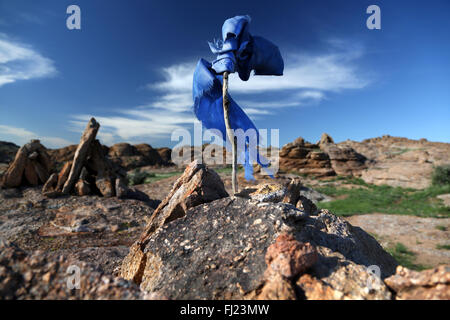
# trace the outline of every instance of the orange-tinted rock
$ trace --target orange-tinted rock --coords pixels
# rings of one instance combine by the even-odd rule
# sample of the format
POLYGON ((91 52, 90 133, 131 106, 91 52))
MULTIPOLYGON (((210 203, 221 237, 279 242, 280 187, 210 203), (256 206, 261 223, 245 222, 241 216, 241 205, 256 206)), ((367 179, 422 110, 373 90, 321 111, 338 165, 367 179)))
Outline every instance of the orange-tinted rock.
POLYGON ((55 173, 53 173, 45 183, 42 190, 42 193, 45 194, 47 193, 55 190, 58 180, 58 175, 55 173))
POLYGON ((260 294, 255 298, 258 300, 296 300, 296 296, 294 288, 290 281, 284 278, 280 275, 276 275, 266 282, 263 287, 260 294))
POLYGON ((69 162, 66 162, 61 170, 58 175, 58 180, 56 188, 57 190, 61 191, 64 184, 66 182, 69 175, 72 164, 72 161, 67 161, 69 162))
POLYGON ((194 161, 185 170, 183 174, 175 183, 172 189, 151 216, 150 220, 140 238, 130 249, 130 252, 122 264, 122 276, 128 279, 133 279, 139 283, 143 271, 140 266, 146 263, 147 257, 141 252, 151 235, 160 227, 165 224, 178 218, 183 217, 188 209, 203 203, 207 203, 217 199, 223 198, 228 196, 223 183, 218 174, 204 165, 194 161))
POLYGON ((83 166, 87 157, 91 143, 95 140, 96 135, 99 129, 100 125, 94 118, 91 118, 86 127, 83 133, 74 156, 73 163, 69 173, 69 175, 62 189, 62 193, 66 194, 70 193, 75 184, 78 179, 83 166))
POLYGON ((297 280, 296 284, 300 287, 303 292, 305 298, 309 300, 334 300, 337 298, 334 290, 329 286, 323 282, 315 278, 308 274, 304 274, 297 280))
POLYGON ((30 185, 34 186, 38 185, 39 181, 38 180, 38 176, 33 165, 32 160, 27 159, 25 164, 24 173, 26 180, 30 185))
POLYGON ((396 293, 396 299, 401 300, 450 300, 450 266, 446 265, 431 269, 419 272, 411 270, 401 266, 397 266, 396 274, 384 280, 387 285, 396 293))
POLYGON ((91 191, 91 189, 88 183, 84 180, 81 179, 76 183, 75 188, 76 194, 80 196, 89 195, 91 191))
POLYGON ((318 146, 304 141, 302 137, 296 139, 293 143, 286 144, 280 151, 280 168, 285 171, 298 173, 300 174, 313 175, 317 177, 321 177, 335 175, 335 173, 331 166, 330 160, 327 154, 321 151, 318 146))
POLYGON ((275 274, 279 274, 288 279, 292 279, 299 274, 305 271, 317 262, 318 256, 316 249, 309 243, 300 243, 290 234, 281 234, 276 240, 267 250, 265 260, 268 267, 266 271, 266 277, 268 278, 275 274))

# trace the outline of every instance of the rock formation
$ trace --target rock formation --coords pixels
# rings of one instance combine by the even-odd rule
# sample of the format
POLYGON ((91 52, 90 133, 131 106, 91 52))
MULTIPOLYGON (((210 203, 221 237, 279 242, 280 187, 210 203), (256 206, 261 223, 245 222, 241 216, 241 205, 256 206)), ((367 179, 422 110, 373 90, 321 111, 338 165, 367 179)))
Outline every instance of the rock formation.
POLYGON ((397 266, 396 274, 386 279, 385 282, 391 290, 395 291, 395 299, 400 300, 450 300, 450 266, 440 266, 436 268, 419 272, 410 270, 401 266, 397 266))
POLYGON ((319 148, 318 145, 305 142, 303 138, 299 137, 292 143, 288 143, 281 149, 279 154, 280 158, 280 169, 284 170, 284 171, 307 175, 313 175, 317 177, 322 177, 336 175, 333 169, 328 155, 319 148))
POLYGON ((301 137, 297 138, 293 143, 286 144, 280 151, 280 168, 285 171, 308 175, 312 175, 316 177, 322 177, 335 175, 356 176, 360 176, 362 171, 366 168, 366 158, 354 150, 350 147, 342 147, 335 144, 333 140, 328 134, 324 133, 318 143, 314 144, 307 142, 301 137))
POLYGON ((131 248, 121 267, 121 276, 134 281, 144 290, 158 296, 174 299, 279 299, 310 298, 317 294, 314 290, 319 287, 333 299, 359 298, 370 299, 391 299, 391 293, 381 280, 373 282, 377 290, 367 290, 367 284, 374 276, 366 270, 368 266, 377 265, 381 268, 381 279, 394 274, 397 264, 394 259, 382 249, 376 240, 359 228, 353 227, 344 220, 326 211, 297 209, 292 203, 303 202, 299 193, 301 186, 299 181, 293 181, 291 185, 277 187, 261 186, 256 194, 266 195, 260 199, 248 192, 246 197, 228 197, 222 192, 206 197, 211 191, 223 185, 209 169, 193 163, 176 183, 168 197, 163 201, 155 212, 140 239, 131 248), (194 179, 193 171, 203 176, 210 174, 213 179, 194 179), (281 198, 289 203, 279 202, 281 198))
MULTIPOLYGON (((108 147, 102 144, 103 153, 108 156, 112 163, 118 166, 122 167, 126 170, 130 170, 146 166, 173 166, 171 159, 171 148, 154 148, 147 144, 132 145, 127 143, 118 143, 108 147)), ((49 150, 49 153, 59 169, 68 161, 72 160, 78 145, 71 145, 63 148, 49 150)))
POLYGON ((45 183, 49 177, 50 173, 52 172, 53 164, 47 152, 47 149, 41 144, 39 140, 32 140, 20 148, 17 152, 13 162, 9 166, 3 176, 2 181, 3 187, 10 188, 18 187, 22 185, 26 185, 37 186, 38 184, 45 183))
POLYGON ((367 170, 362 170, 361 177, 365 182, 380 185, 386 184, 390 186, 421 189, 428 187, 431 182, 431 175, 435 166, 450 164, 450 144, 446 143, 430 142, 424 139, 416 140, 385 135, 377 138, 368 139, 358 142, 349 140, 339 143, 338 146, 342 148, 349 147, 369 160, 365 162, 368 166, 367 170))
POLYGON ((138 241, 131 247, 129 255, 124 261, 125 266, 129 265, 130 268, 124 267, 122 270, 124 276, 128 279, 133 279, 138 283, 142 277, 142 267, 146 262, 146 254, 142 251, 147 243, 149 238, 159 227, 185 215, 187 210, 197 205, 208 202, 228 196, 223 183, 217 173, 209 169, 204 165, 194 161, 186 168, 184 173, 175 183, 172 189, 168 195, 160 204, 150 218, 148 225, 138 241))
POLYGON ((358 177, 362 174, 363 170, 367 168, 366 163, 366 158, 360 154, 350 147, 338 146, 332 143, 321 143, 320 147, 328 156, 330 160, 333 169, 337 175, 344 176, 351 176, 358 177))
POLYGON ((125 182, 125 174, 119 167, 114 165, 108 158, 104 152, 104 148, 96 138, 100 125, 93 117, 87 125, 71 161, 67 161, 63 166, 58 175, 54 174, 49 177, 44 186, 42 191, 44 195, 51 197, 63 194, 75 194, 80 196, 92 194, 98 194, 107 197, 117 196, 121 198, 133 197, 135 198, 140 195, 132 195, 137 192, 128 189, 125 182))
POLYGON ((172 165, 170 157, 170 149, 168 148, 154 149, 151 145, 145 144, 131 145, 127 143, 119 143, 109 147, 108 154, 110 158, 114 163, 123 167, 127 170, 129 170, 145 166, 168 166, 172 165))

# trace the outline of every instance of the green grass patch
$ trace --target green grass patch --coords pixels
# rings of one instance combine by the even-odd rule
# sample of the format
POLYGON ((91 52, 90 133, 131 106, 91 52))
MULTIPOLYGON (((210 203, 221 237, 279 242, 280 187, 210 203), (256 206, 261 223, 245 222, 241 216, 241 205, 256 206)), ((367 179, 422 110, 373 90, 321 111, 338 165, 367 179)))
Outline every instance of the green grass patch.
POLYGON ((450 245, 444 245, 438 244, 437 246, 436 244, 436 249, 441 250, 450 250, 450 245))
POLYGON ((445 186, 445 185, 449 186, 450 184, 450 165, 442 165, 444 166, 439 166, 435 167, 433 172, 432 175, 432 184, 435 186, 445 186))
POLYGON ((447 227, 442 225, 439 225, 435 226, 435 229, 442 231, 446 231, 447 229, 447 227))
POLYGON ((386 248, 386 251, 390 253, 397 261, 399 264, 409 269, 414 270, 420 271, 428 268, 430 267, 419 264, 414 263, 415 257, 415 253, 409 250, 404 244, 400 243, 396 243, 393 247, 386 248))
POLYGON ((413 150, 419 150, 419 149, 403 148, 395 148, 395 150, 391 151, 390 154, 393 155, 400 155, 413 150))
POLYGON ((177 175, 181 175, 183 173, 181 172, 177 172, 157 173, 142 171, 141 172, 139 168, 137 169, 136 169, 132 172, 128 174, 128 179, 130 187, 131 186, 141 184, 146 184, 151 183, 167 178, 177 175))
POLYGON ((315 189, 322 193, 335 198, 341 198, 328 202, 319 202, 318 207, 322 209, 328 209, 336 215, 349 216, 357 214, 378 213, 394 214, 411 215, 425 217, 450 217, 450 208, 443 206, 441 202, 436 200, 436 196, 441 194, 450 193, 450 185, 436 186, 432 186, 423 190, 419 190, 407 188, 393 187, 385 185, 379 186, 368 184, 360 179, 347 179, 341 182, 345 184, 349 183, 362 186, 349 189, 333 185, 328 185, 316 188, 315 189))
MULTIPOLYGON (((230 166, 226 166, 228 167, 217 168, 213 168, 214 171, 220 174, 220 173, 225 174, 231 174, 232 170, 232 167, 230 166)), ((238 165, 237 172, 239 172, 243 171, 243 167, 238 165)))

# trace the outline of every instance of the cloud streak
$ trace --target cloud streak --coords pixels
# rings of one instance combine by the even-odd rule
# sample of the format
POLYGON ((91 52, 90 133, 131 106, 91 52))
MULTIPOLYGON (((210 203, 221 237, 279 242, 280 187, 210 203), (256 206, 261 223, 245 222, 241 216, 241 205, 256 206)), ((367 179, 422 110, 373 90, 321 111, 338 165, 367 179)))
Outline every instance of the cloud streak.
POLYGON ((52 60, 41 55, 30 46, 13 41, 3 34, 0 34, 0 87, 6 84, 15 82, 21 80, 26 80, 38 78, 48 77, 56 74, 56 69, 52 60))
MULTIPOLYGON (((343 41, 328 41, 327 52, 318 54, 302 53, 293 53, 285 55, 285 69, 283 77, 265 76, 254 76, 247 82, 241 81, 235 73, 230 76, 230 92, 249 115, 254 118, 267 116, 279 108, 290 108, 309 105, 315 105, 328 98, 329 94, 355 89, 361 89, 369 85, 371 81, 360 72, 357 67, 359 59, 365 54, 362 47, 349 44, 343 41)), ((102 116, 94 116, 102 125, 100 136, 105 142, 132 141, 138 139, 148 139, 167 138, 173 130, 186 127, 193 124, 194 118, 192 111, 192 88, 193 74, 197 61, 192 61, 172 65, 161 69, 163 80, 145 85, 154 97, 148 104, 125 110, 116 110, 114 115, 102 116)), ((91 115, 74 115, 71 124, 79 129, 84 127, 91 115)))
POLYGON ((32 139, 39 139, 46 147, 53 148, 58 148, 72 144, 71 142, 65 139, 58 137, 46 136, 42 136, 28 130, 21 128, 10 126, 0 124, 0 134, 2 135, 2 139, 13 141, 18 144, 22 145, 28 142, 32 139))
MULTIPOLYGON (((285 56, 285 66, 284 75, 280 77, 272 76, 254 76, 247 82, 241 81, 236 73, 230 76, 230 93, 245 98, 238 101, 242 107, 251 109, 249 113, 257 114, 268 114, 272 108, 293 107, 315 104, 325 99, 329 93, 353 89, 363 89, 372 81, 357 69, 358 60, 365 54, 362 46, 350 44, 345 41, 333 39, 327 42, 328 46, 328 52, 319 54, 301 53, 290 53, 285 56), (265 109, 265 112, 255 112, 255 109, 265 109), (262 100, 257 98, 262 94, 266 94, 262 100), (266 98, 269 93, 273 98, 266 98)), ((192 104, 191 92, 192 88, 192 75, 197 61, 192 62, 176 64, 162 69, 164 80, 157 83, 150 83, 145 87, 160 94, 159 99, 156 104, 174 111, 180 110, 192 104)))

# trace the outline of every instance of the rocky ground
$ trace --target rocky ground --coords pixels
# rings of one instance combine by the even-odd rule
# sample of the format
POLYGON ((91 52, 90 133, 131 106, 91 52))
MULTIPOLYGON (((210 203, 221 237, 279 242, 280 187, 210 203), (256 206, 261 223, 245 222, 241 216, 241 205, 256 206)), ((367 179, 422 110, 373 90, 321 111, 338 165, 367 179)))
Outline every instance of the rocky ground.
POLYGON ((450 245, 450 218, 440 219, 398 215, 374 214, 367 215, 358 215, 346 218, 351 224, 360 227, 374 236, 384 248, 393 248, 397 243, 401 243, 411 250, 414 256, 414 263, 429 267, 450 264, 450 250, 443 248, 450 245))
POLYGON ((50 254, 60 254, 95 264, 105 272, 112 272, 128 251, 128 247, 133 243, 146 225, 146 221, 158 204, 158 201, 145 202, 134 200, 122 200, 115 198, 107 198, 96 196, 83 196, 79 197, 67 196, 53 199, 43 196, 39 187, 30 187, 22 190, 12 189, 2 190, 0 194, 0 236, 14 243, 22 249, 28 251, 43 250, 50 254))
MULTIPOLYGON (((317 209, 315 202, 333 200, 313 189, 323 181, 315 175, 299 176, 297 172, 284 169, 273 179, 256 174, 256 181, 246 182, 241 171, 238 176, 241 195, 231 198, 231 171, 225 168, 211 169, 193 162, 186 170, 169 163, 170 148, 154 149, 147 145, 118 144, 110 148, 96 148, 98 154, 87 153, 87 158, 103 162, 110 161, 118 168, 124 167, 132 174, 138 167, 140 171, 152 173, 152 182, 134 186, 119 197, 93 192, 80 196, 73 193, 48 194, 42 191, 42 185, 0 189, 0 297, 10 299, 152 299, 206 298, 273 299, 426 299, 431 298, 450 299, 450 257, 448 253, 450 220, 379 214, 362 215, 341 218, 326 210, 317 209), (397 266, 397 262, 387 251, 398 243, 405 244, 414 254, 414 262, 429 268, 442 266, 420 274, 397 266), (81 267, 81 290, 67 289, 68 267, 81 267), (371 275, 369 269, 375 265, 380 268, 381 282, 371 275)), ((371 147, 365 147, 349 141, 336 145, 330 137, 324 136, 315 146, 299 139, 288 147, 289 160, 284 164, 292 164, 296 157, 306 157, 306 167, 325 177, 336 173, 362 177, 394 150, 383 142, 391 137, 363 142, 379 146, 383 150, 376 154, 371 147), (317 164, 325 166, 316 170, 317 164)), ((73 160, 77 146, 48 152, 58 165, 59 179, 64 171, 63 164, 73 160)), ((403 161, 415 162, 424 160, 404 156, 410 152, 417 154, 411 143, 405 151, 404 139, 390 143, 402 151, 387 157, 399 165, 403 161)), ((441 144, 432 144, 424 163, 446 163, 441 144)), ((19 147, 11 144, 0 144, 4 161, 12 161, 19 147)), ((85 181, 95 185, 99 170, 89 169, 90 178, 85 181)), ((29 151, 24 157, 34 164, 34 159, 29 151)), ((428 141, 417 142, 428 147, 428 141)), ((339 187, 352 188, 348 183, 339 187)))

